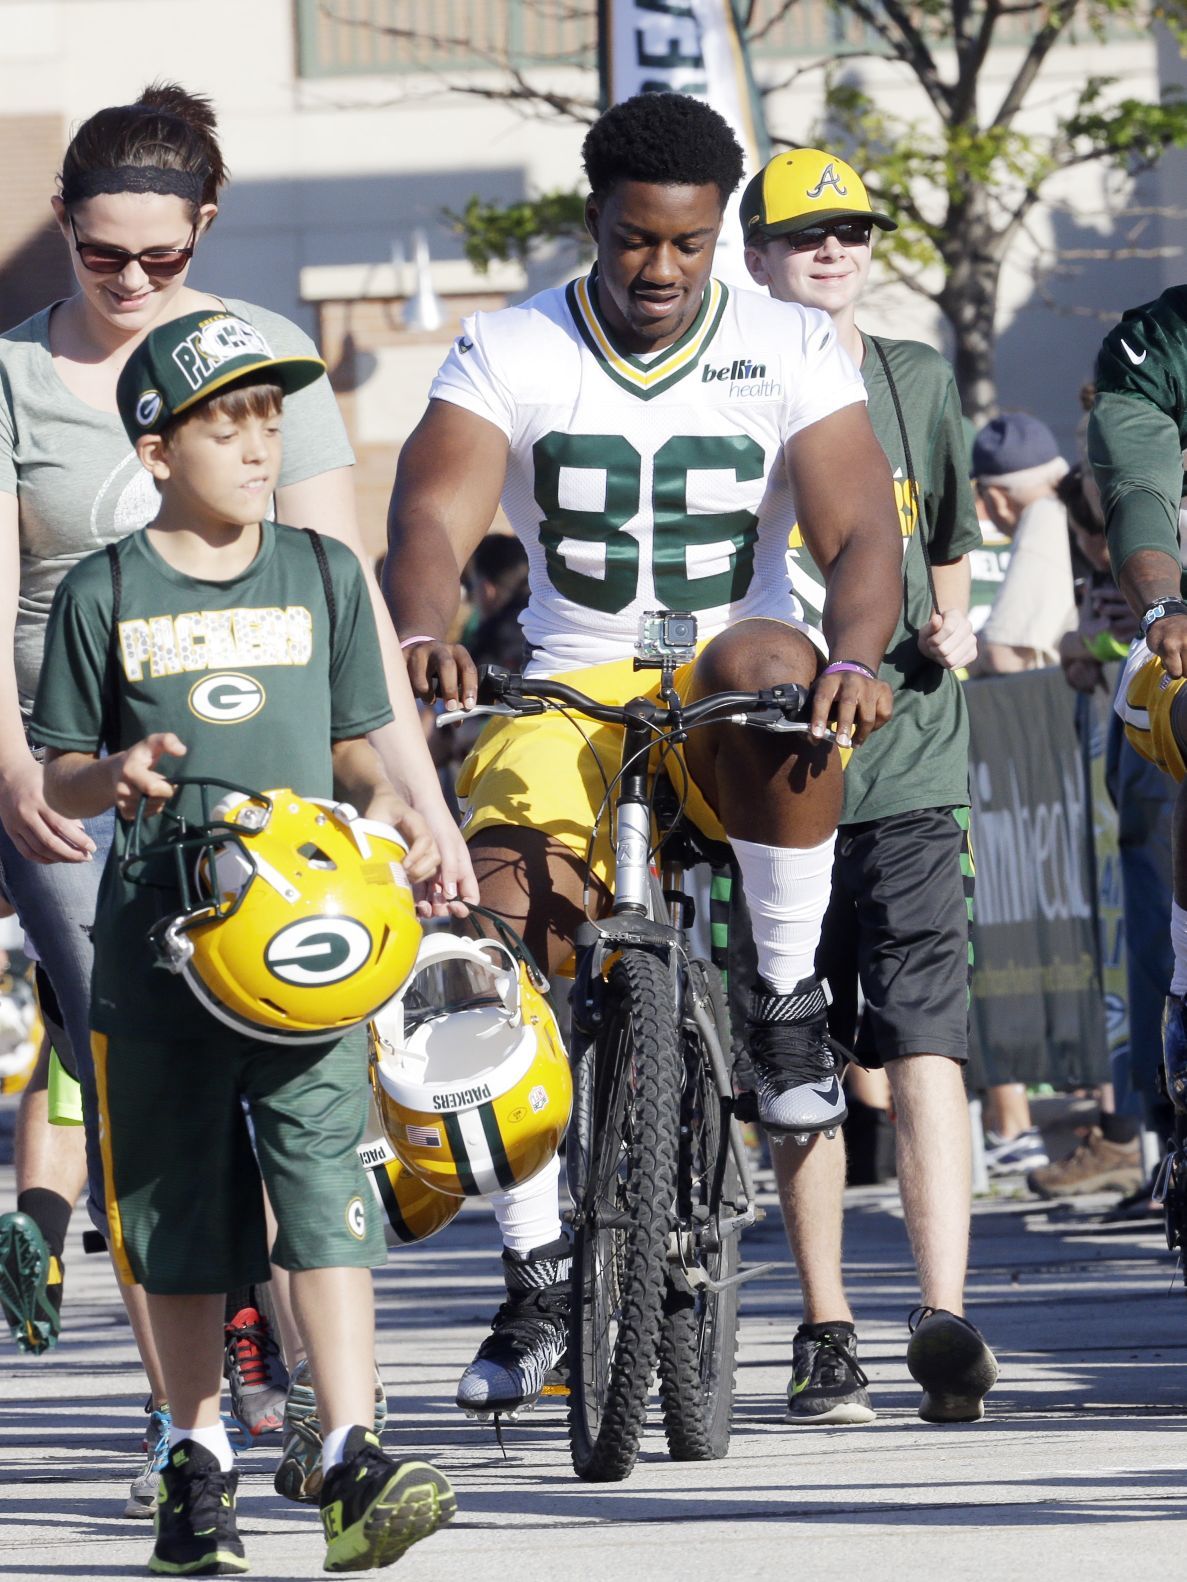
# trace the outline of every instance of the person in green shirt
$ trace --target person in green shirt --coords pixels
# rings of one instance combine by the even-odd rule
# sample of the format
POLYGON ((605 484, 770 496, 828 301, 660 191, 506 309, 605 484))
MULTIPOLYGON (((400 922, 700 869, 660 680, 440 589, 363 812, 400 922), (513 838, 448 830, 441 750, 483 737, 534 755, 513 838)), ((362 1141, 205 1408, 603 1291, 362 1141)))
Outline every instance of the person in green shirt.
MULTIPOLYGON (((260 1174, 280 1224, 273 1257, 290 1272, 293 1306, 314 1377, 324 1438, 321 1505, 329 1571, 390 1563, 454 1512, 449 1481, 423 1460, 391 1461, 372 1432, 374 1320, 370 1270, 386 1253, 356 1152, 369 1113, 364 1030, 297 1047, 251 1036, 195 999, 183 977, 154 967, 148 931, 184 904, 176 869, 157 863, 145 884, 123 871, 137 813, 157 814, 165 804, 192 824, 205 822, 199 782, 214 779, 259 788, 285 782, 301 797, 346 799, 366 818, 392 827, 408 815, 367 735, 391 721, 378 640, 360 565, 346 546, 266 519, 280 471, 282 396, 319 378, 325 366, 313 356, 275 356, 256 326, 225 311, 190 313, 152 331, 129 359, 116 389, 121 419, 161 497, 153 522, 71 569, 55 593, 32 717, 32 737, 47 749, 45 791, 49 805, 66 818, 91 818, 114 806, 117 833, 98 891, 91 1015, 112 1255, 123 1280, 144 1287, 172 1411, 168 1459, 161 1476, 151 1570, 168 1574, 247 1569, 235 1522, 236 1472, 220 1414, 224 1292, 266 1278, 269 1260, 260 1174)), ((415 832, 403 840, 407 878, 428 880, 438 863, 431 836, 415 832)))
POLYGON ((1183 565, 1184 452, 1187 448, 1187 286, 1175 286, 1153 302, 1128 310, 1103 342, 1095 368, 1096 397, 1088 426, 1088 455, 1100 490, 1113 575, 1141 626, 1130 650, 1113 703, 1129 741, 1144 758, 1170 774, 1178 785, 1172 820, 1172 881, 1171 936, 1174 964, 1162 1030, 1168 1092, 1177 1110, 1187 1111, 1187 689, 1187 585, 1183 565))
MULTIPOLYGON (((830 1031, 851 1047, 857 1025, 857 979, 866 998, 859 1057, 866 1066, 885 1066, 897 1116, 898 1176, 924 1304, 908 1345, 907 1364, 924 1392, 919 1414, 928 1421, 977 1420, 997 1371, 992 1353, 963 1312, 971 1200, 969 1127, 962 1071, 966 1053, 973 864, 969 847, 968 720, 955 670, 974 659, 977 644, 969 621, 969 553, 982 543, 969 481, 959 401, 949 366, 935 350, 917 342, 876 338, 860 330, 854 317, 870 268, 875 228, 895 229, 892 218, 874 211, 858 172, 831 152, 802 148, 774 157, 748 185, 740 205, 747 263, 753 278, 776 298, 827 311, 867 386, 871 425, 891 464, 903 537, 904 605, 879 673, 894 693, 890 722, 856 749, 847 767, 830 902, 816 968, 831 987, 830 1031)), ((804 1147, 785 1141, 773 1150, 781 1201, 803 1292, 804 1317, 794 1341, 788 1418, 803 1423, 863 1423, 874 1419, 842 1277, 843 1140, 817 1134, 804 1147)), ((795 528, 788 553, 792 584, 809 620, 819 621, 822 578, 795 528)))

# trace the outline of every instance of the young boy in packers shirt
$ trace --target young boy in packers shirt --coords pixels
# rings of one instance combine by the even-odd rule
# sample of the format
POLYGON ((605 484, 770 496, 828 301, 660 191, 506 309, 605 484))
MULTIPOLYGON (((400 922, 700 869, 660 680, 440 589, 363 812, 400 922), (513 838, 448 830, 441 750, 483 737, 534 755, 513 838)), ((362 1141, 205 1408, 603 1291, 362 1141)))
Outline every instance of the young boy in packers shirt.
MULTIPOLYGON (((121 819, 98 899, 92 1003, 113 1250, 124 1280, 144 1284, 173 1412, 169 1459, 160 1482, 151 1570, 172 1575, 247 1570, 235 1522, 236 1472, 220 1415, 224 1292, 269 1276, 260 1170, 280 1221, 273 1259, 292 1271, 293 1304, 312 1369, 325 1437, 322 1505, 329 1571, 389 1564, 453 1514, 455 1500, 446 1477, 423 1461, 390 1461, 373 1433, 373 1265, 384 1262, 385 1246, 356 1157, 369 1103, 362 1030, 310 1047, 258 1042, 215 1020, 176 974, 154 970, 146 933, 175 897, 129 883, 119 866, 140 801, 153 814, 175 793, 166 770, 261 788, 283 780, 305 796, 347 799, 367 818, 410 828, 410 818, 365 735, 392 719, 362 569, 345 545, 266 520, 280 465, 282 398, 324 373, 315 357, 274 357, 254 327, 226 313, 198 313, 156 328, 133 354, 118 384, 119 416, 162 496, 156 521, 70 570, 55 596, 34 716, 36 738, 47 747, 46 798, 69 816, 92 816, 114 805, 121 819), (247 1139, 242 1095, 250 1103, 259 1171, 247 1139)), ((412 819, 405 868, 410 880, 426 878, 436 866, 433 844, 412 819)), ((172 807, 189 820, 200 819, 195 787, 182 786, 172 807)))

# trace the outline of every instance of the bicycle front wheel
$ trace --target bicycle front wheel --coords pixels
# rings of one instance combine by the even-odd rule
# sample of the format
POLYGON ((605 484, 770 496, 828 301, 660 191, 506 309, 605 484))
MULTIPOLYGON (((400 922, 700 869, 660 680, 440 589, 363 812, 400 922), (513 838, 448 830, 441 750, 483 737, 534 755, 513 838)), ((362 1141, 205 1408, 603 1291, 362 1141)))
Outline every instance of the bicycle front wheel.
POLYGON ((672 980, 663 962, 647 953, 626 949, 610 971, 603 1028, 594 1051, 591 1166, 574 1242, 569 1418, 572 1460, 579 1477, 595 1482, 626 1478, 635 1464, 657 1355, 664 1296, 668 1236, 673 1224, 682 1055, 672 980))
MULTIPOLYGON (((725 1236, 718 1245, 698 1245, 688 1258, 688 1277, 675 1269, 669 1274, 658 1362, 664 1426, 672 1459, 680 1461, 719 1459, 727 1454, 731 1435, 738 1323, 738 1286, 729 1284, 717 1291, 696 1279, 702 1273, 720 1285, 738 1273, 739 1239, 736 1233, 725 1236)), ((723 1150, 725 1156, 719 1209, 726 1218, 737 1213, 741 1195, 739 1172, 730 1149, 728 1118, 700 1034, 691 1026, 686 1030, 686 1074, 681 1102, 678 1207, 679 1224, 702 1236, 712 1229, 713 1189, 723 1150)), ((730 1040, 725 998, 717 968, 692 964, 701 970, 721 1047, 728 1057, 730 1040)))

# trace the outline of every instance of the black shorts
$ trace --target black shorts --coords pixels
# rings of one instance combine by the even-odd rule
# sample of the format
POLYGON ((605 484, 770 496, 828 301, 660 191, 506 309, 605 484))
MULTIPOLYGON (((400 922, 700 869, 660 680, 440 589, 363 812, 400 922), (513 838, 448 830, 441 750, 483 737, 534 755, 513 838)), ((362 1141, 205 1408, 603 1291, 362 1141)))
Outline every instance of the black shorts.
POLYGON ((865 823, 843 826, 838 832, 831 898, 816 962, 818 976, 827 979, 833 996, 828 1020, 833 1036, 856 1052, 863 1065, 880 1067, 892 1059, 926 1053, 967 1061, 973 875, 967 807, 917 810, 865 823), (859 978, 865 1002, 860 1031, 857 1035, 859 978))

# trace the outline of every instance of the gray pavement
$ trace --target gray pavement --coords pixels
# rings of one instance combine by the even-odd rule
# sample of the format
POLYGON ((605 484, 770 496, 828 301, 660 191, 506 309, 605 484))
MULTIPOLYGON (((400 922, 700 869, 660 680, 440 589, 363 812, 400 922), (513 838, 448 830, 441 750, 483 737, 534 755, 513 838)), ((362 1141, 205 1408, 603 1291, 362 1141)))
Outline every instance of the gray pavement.
MULTIPOLYGON (((918 1297, 894 1190, 879 1187, 850 1194, 846 1267, 879 1420, 865 1429, 789 1428, 782 1407, 797 1300, 773 1196, 743 1249, 745 1261, 781 1260, 777 1274, 745 1287, 735 1433, 727 1461, 677 1466, 667 1458, 657 1416, 651 1419, 636 1473, 623 1485, 585 1486, 571 1474, 562 1408, 551 1404, 506 1433, 506 1460, 488 1430, 458 1417, 451 1400, 457 1375, 470 1357, 500 1294, 493 1220, 476 1207, 424 1248, 399 1251, 379 1278, 379 1358, 390 1392, 389 1444, 433 1457, 456 1483, 460 1511, 452 1527, 410 1552, 397 1569, 406 1582, 466 1576, 472 1582, 595 1582, 634 1573, 652 1582, 678 1578, 908 1579, 1032 1576, 1036 1582, 1112 1582, 1182 1566, 1187 1525, 1187 1300, 1157 1227, 1109 1229, 1094 1223, 1083 1199, 1073 1211, 1006 1196, 977 1204, 969 1309, 997 1350, 1002 1374, 983 1424, 930 1428, 915 1417, 918 1392, 905 1369, 906 1316, 918 1297)), ((0 1578, 111 1577, 143 1573, 152 1538, 148 1525, 118 1518, 129 1481, 138 1467, 143 1386, 106 1262, 81 1255, 79 1215, 68 1248, 65 1333, 57 1351, 39 1362, 0 1352, 0 1578)), ((275 1448, 255 1446, 241 1458, 241 1527, 257 1579, 320 1575, 322 1546, 315 1512, 284 1503, 270 1488, 275 1448)), ((13 1206, 12 1164, 0 1165, 0 1210, 13 1206)))

